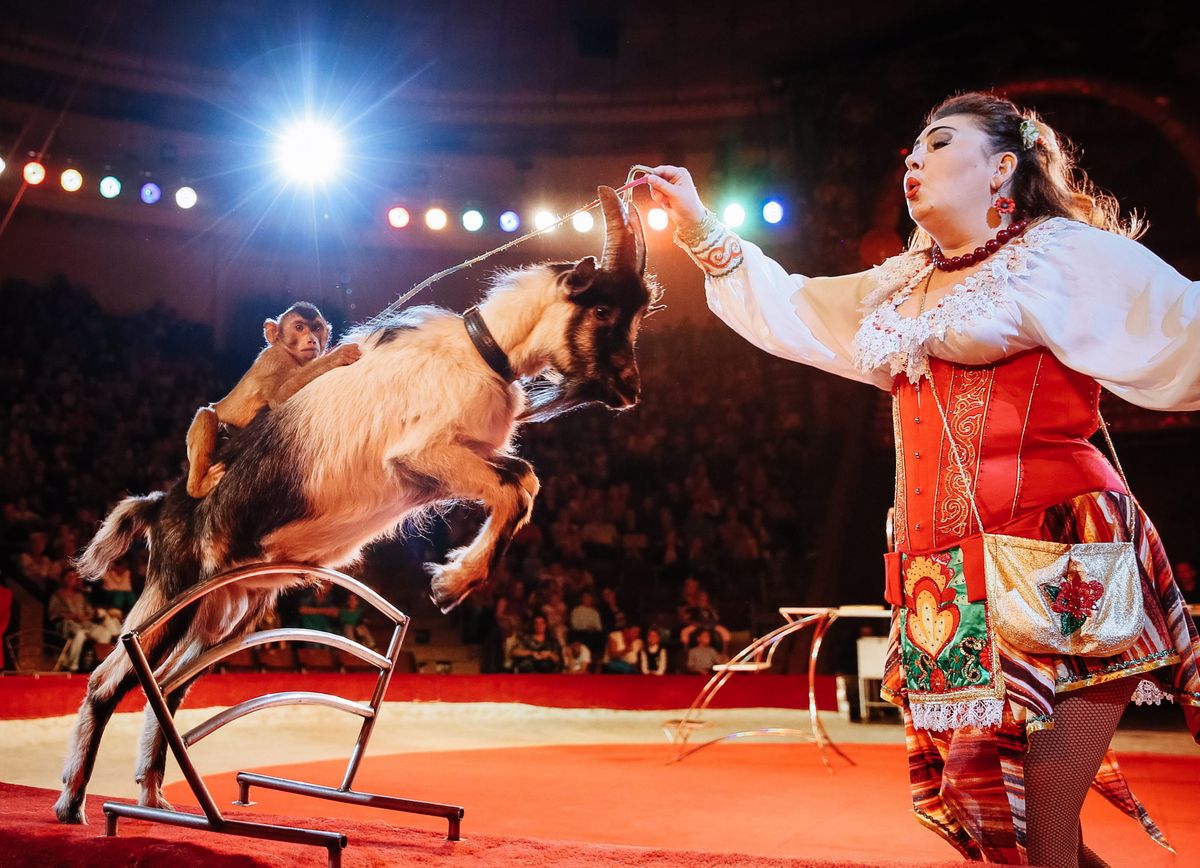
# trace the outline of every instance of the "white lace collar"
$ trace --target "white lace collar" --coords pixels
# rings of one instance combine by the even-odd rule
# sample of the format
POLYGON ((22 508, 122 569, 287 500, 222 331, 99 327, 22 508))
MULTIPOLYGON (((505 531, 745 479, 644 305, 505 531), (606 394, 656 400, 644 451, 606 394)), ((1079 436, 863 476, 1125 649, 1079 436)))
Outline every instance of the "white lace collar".
POLYGON ((960 331, 978 319, 988 317, 1010 296, 1010 278, 1026 272, 1029 256, 1074 222, 1057 216, 1034 226, 984 262, 981 268, 948 291, 935 306, 915 317, 900 316, 896 310, 931 272, 933 267, 927 254, 906 252, 888 259, 871 271, 876 288, 864 298, 862 308, 864 315, 853 341, 856 367, 865 374, 886 368, 893 377, 903 372, 913 382, 929 373, 929 342, 945 340, 947 331, 960 331))

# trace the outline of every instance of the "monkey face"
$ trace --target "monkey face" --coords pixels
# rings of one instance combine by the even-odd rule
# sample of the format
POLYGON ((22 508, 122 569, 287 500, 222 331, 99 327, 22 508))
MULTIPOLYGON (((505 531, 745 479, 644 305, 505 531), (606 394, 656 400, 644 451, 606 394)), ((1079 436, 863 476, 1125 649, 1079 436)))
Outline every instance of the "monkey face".
POLYGON ((264 336, 269 344, 282 346, 299 364, 304 364, 320 356, 326 349, 329 339, 330 330, 329 325, 316 307, 307 303, 296 303, 276 319, 269 319, 264 322, 264 336))

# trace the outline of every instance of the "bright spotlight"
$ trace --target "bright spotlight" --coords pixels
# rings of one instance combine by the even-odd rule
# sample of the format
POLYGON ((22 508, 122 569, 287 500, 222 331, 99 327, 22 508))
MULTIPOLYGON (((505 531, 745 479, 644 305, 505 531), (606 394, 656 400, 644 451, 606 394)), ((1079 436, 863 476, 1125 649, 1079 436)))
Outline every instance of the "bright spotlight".
POLYGON ((518 214, 513 211, 509 210, 502 213, 499 217, 499 224, 502 230, 509 233, 517 231, 520 226, 520 219, 518 214))
POLYGON ((0 174, 4 174, 3 173, 6 167, 6 162, 2 159, 4 158, 0 158, 0 174))
POLYGON ((198 197, 196 191, 187 185, 178 189, 175 194, 175 201, 179 208, 187 210, 197 205, 198 197))
POLYGON ((547 210, 538 210, 534 216, 534 224, 536 229, 540 231, 547 230, 556 223, 556 218, 552 213, 547 210))
POLYGON ((440 208, 430 208, 425 215, 425 223, 428 228, 435 231, 439 231, 445 228, 448 223, 448 217, 445 211, 440 208))
POLYGON ((484 219, 482 214, 477 210, 468 210, 462 216, 462 224, 465 229, 470 232, 475 232, 480 230, 484 224, 484 219))
POLYGON ((387 217, 389 225, 394 228, 399 229, 405 228, 409 225, 411 217, 407 209, 401 206, 394 206, 387 213, 387 217))
POLYGON ((741 226, 745 221, 746 216, 745 209, 740 204, 732 203, 725 207, 723 211, 723 221, 728 227, 733 228, 741 226))
POLYGON ((769 224, 777 224, 782 221, 784 214, 783 204, 776 200, 770 200, 763 205, 762 212, 762 216, 765 222, 769 224))
POLYGON ((107 199, 113 199, 120 195, 122 187, 120 180, 113 176, 106 176, 100 180, 99 191, 101 196, 107 199))
POLYGON ((339 136, 331 127, 316 122, 306 121, 295 125, 284 132, 279 141, 277 154, 282 169, 287 177, 300 183, 311 184, 323 182, 331 178, 340 167, 342 148, 339 136))
POLYGON ((585 233, 593 229, 595 222, 593 217, 589 211, 583 211, 576 214, 572 219, 572 225, 578 232, 585 233))
POLYGON ((62 189, 68 192, 73 192, 77 191, 81 188, 83 181, 82 174, 77 170, 72 168, 62 172, 60 178, 60 182, 62 189))
POLYGON ((148 182, 143 184, 140 190, 140 197, 142 202, 149 205, 157 203, 161 198, 162 192, 160 186, 153 182, 148 182))
POLYGON ((647 222, 652 230, 661 231, 667 228, 669 221, 667 213, 662 208, 652 208, 647 215, 647 222))
POLYGON ((26 183, 30 185, 38 185, 42 183, 45 178, 46 172, 45 167, 40 163, 36 161, 31 161, 26 163, 23 169, 23 177, 26 183))

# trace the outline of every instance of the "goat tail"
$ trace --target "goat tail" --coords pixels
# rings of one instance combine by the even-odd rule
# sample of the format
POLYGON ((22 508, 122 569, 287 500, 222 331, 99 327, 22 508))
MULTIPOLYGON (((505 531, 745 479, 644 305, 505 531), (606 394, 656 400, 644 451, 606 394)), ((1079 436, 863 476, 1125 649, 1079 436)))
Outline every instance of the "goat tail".
POLYGON ((125 498, 113 509, 81 555, 74 559, 74 564, 84 580, 96 580, 102 577, 113 562, 127 552, 136 536, 147 531, 157 518, 165 495, 161 491, 142 496, 133 496, 125 498))

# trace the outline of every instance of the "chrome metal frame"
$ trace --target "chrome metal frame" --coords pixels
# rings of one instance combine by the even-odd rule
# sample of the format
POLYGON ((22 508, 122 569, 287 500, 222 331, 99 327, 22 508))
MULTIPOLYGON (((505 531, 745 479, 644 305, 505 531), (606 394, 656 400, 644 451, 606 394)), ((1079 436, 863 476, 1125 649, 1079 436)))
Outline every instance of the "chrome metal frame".
POLYGON ((875 617, 891 615, 886 609, 855 607, 781 607, 779 611, 786 621, 783 625, 755 640, 732 657, 728 663, 713 665, 714 674, 701 690, 683 718, 664 721, 663 728, 667 741, 675 747, 671 763, 681 761, 696 752, 715 743, 757 736, 788 736, 816 744, 827 771, 832 774, 833 769, 825 748, 831 749, 850 765, 857 765, 830 738, 819 716, 816 695, 816 675, 818 659, 823 640, 830 627, 842 615, 875 617), (808 703, 810 730, 770 727, 735 732, 698 744, 688 745, 691 734, 710 725, 701 716, 721 689, 733 675, 739 672, 759 672, 769 669, 781 640, 811 626, 814 632, 809 656, 808 677, 808 703))
POLYGON ((265 708, 287 705, 322 705, 360 716, 363 721, 341 785, 336 788, 246 772, 238 772, 239 798, 234 804, 248 807, 250 786, 254 786, 364 806, 445 818, 448 823, 447 840, 460 840, 464 807, 353 791, 353 784, 398 659, 410 618, 366 585, 336 570, 295 563, 271 563, 234 569, 208 580, 168 603, 137 629, 126 633, 120 638, 149 703, 163 730, 168 744, 204 815, 112 802, 104 803, 106 836, 115 836, 120 816, 222 833, 326 847, 330 868, 338 868, 348 840, 343 833, 225 819, 188 754, 188 748, 231 721, 265 708), (394 623, 386 656, 344 637, 315 630, 286 628, 261 631, 236 638, 210 649, 190 665, 161 683, 148 662, 139 637, 163 626, 166 621, 207 594, 234 583, 287 574, 326 581, 351 591, 394 623), (165 697, 223 659, 248 648, 279 641, 303 641, 341 649, 380 669, 371 700, 366 704, 330 694, 296 691, 266 694, 227 708, 185 733, 179 733, 165 697))

